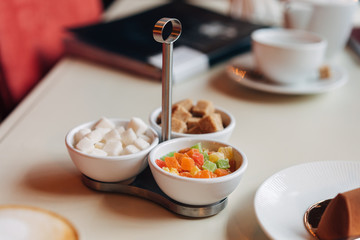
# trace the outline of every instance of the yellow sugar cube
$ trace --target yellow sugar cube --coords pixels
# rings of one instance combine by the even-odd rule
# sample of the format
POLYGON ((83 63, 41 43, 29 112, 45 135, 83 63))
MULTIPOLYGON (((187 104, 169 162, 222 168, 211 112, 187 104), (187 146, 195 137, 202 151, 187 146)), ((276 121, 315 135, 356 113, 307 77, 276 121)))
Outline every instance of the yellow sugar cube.
POLYGON ((226 147, 220 147, 218 150, 218 152, 222 152, 224 154, 225 158, 229 159, 230 161, 233 157, 233 148, 228 146, 226 147))
POLYGON ((200 170, 197 166, 195 166, 191 169, 190 174, 192 175, 196 175, 200 170))
POLYGON ((224 159, 225 157, 224 153, 220 152, 215 152, 209 155, 209 161, 214 162, 212 163, 216 163, 219 159, 224 159))
POLYGON ((179 175, 179 173, 177 169, 175 168, 170 168, 170 173, 177 175, 179 175))

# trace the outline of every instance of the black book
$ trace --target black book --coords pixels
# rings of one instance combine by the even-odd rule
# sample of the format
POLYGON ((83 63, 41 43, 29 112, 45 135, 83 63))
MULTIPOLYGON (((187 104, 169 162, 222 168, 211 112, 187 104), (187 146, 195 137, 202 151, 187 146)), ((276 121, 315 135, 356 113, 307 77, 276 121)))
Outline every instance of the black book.
POLYGON ((206 69, 210 66, 231 57, 250 50, 251 44, 250 34, 255 30, 264 27, 259 25, 229 17, 206 9, 182 2, 173 2, 124 18, 97 24, 68 29, 72 36, 64 40, 66 53, 82 57, 156 79, 161 79, 162 45, 154 40, 152 31, 156 22, 163 17, 177 18, 182 23, 182 32, 180 37, 174 44, 173 59, 173 73, 174 81, 178 82, 206 69))

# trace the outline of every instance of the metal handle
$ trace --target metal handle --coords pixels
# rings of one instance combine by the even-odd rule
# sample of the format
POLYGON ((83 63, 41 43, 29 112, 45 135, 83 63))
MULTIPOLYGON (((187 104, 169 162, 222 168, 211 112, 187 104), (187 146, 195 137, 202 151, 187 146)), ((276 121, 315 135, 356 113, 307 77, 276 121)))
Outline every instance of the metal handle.
POLYGON ((156 41, 162 43, 162 115, 161 113, 162 135, 159 141, 165 141, 171 139, 171 116, 172 94, 172 81, 173 51, 173 44, 180 36, 182 27, 180 21, 177 19, 164 17, 157 21, 154 27, 153 32, 153 36, 156 41), (167 23, 172 23, 172 30, 168 37, 164 40, 164 29, 167 23))

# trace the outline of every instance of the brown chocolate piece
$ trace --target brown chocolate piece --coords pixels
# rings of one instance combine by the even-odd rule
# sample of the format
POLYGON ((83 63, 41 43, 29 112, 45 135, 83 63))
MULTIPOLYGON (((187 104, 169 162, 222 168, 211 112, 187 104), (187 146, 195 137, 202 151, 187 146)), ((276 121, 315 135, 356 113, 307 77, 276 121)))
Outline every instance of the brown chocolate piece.
POLYGON ((223 128, 221 117, 222 116, 218 113, 213 113, 204 117, 199 121, 199 125, 202 132, 205 133, 210 133, 222 130, 223 128))
POLYGON ((202 117, 214 113, 215 109, 212 102, 205 100, 199 100, 195 106, 192 109, 193 116, 202 117))
POLYGON ((329 240, 342 239, 353 236, 360 236, 360 188, 354 190, 343 193, 338 194, 335 198, 331 200, 320 220, 316 233, 320 240, 329 240))

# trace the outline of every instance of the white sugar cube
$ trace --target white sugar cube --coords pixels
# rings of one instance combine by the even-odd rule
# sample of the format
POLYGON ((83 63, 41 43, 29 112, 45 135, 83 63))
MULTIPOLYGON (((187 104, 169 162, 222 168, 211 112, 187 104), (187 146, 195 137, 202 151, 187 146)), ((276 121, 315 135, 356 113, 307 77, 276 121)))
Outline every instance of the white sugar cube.
POLYGON ((114 140, 120 141, 121 137, 120 139, 120 135, 118 131, 114 129, 112 129, 112 130, 108 132, 108 133, 104 135, 103 139, 106 141, 116 141, 114 140))
POLYGON ((127 127, 128 129, 131 128, 133 129, 136 134, 137 135, 144 134, 148 127, 145 122, 141 119, 137 117, 132 117, 127 127))
POLYGON ((132 128, 130 128, 126 130, 121 134, 121 139, 124 145, 129 145, 133 143, 137 138, 136 134, 135 133, 132 128))
POLYGON ((97 128, 93 131, 99 131, 103 136, 112 130, 111 128, 97 128))
POLYGON ((104 147, 105 143, 101 142, 96 142, 95 144, 94 142, 94 147, 98 149, 102 149, 104 147))
POLYGON ((104 135, 104 130, 103 128, 100 128, 96 129, 87 134, 86 137, 93 141, 93 143, 101 141, 104 135))
POLYGON ((140 151, 141 150, 137 148, 137 147, 133 145, 130 145, 126 146, 122 152, 123 155, 136 153, 140 151))
POLYGON ((134 145, 138 148, 142 150, 143 150, 150 146, 150 144, 148 142, 141 138, 137 138, 134 142, 134 145))
POLYGON ((108 155, 107 152, 104 151, 100 149, 96 148, 95 148, 90 152, 88 153, 96 156, 106 156, 108 155))
POLYGON ((142 134, 137 137, 141 138, 150 144, 152 141, 152 139, 148 136, 144 134, 142 134))
POLYGON ((120 135, 121 134, 125 131, 125 128, 122 126, 118 127, 116 129, 120 135))
POLYGON ((95 148, 94 146, 94 142, 88 138, 86 137, 82 138, 76 145, 76 148, 81 151, 86 153, 90 152, 95 148))
POLYGON ((145 135, 152 139, 154 135, 153 134, 153 133, 149 127, 145 132, 144 135, 145 135))
POLYGON ((98 128, 115 128, 115 124, 105 117, 102 117, 95 125, 94 127, 95 129, 98 128))
POLYGON ((106 142, 102 150, 106 152, 110 156, 114 156, 119 155, 122 150, 123 150, 122 143, 119 141, 108 141, 110 142, 106 142))
POLYGON ((74 136, 75 144, 79 142, 80 140, 86 136, 86 134, 90 133, 91 131, 91 129, 87 128, 86 128, 79 130, 74 136))

